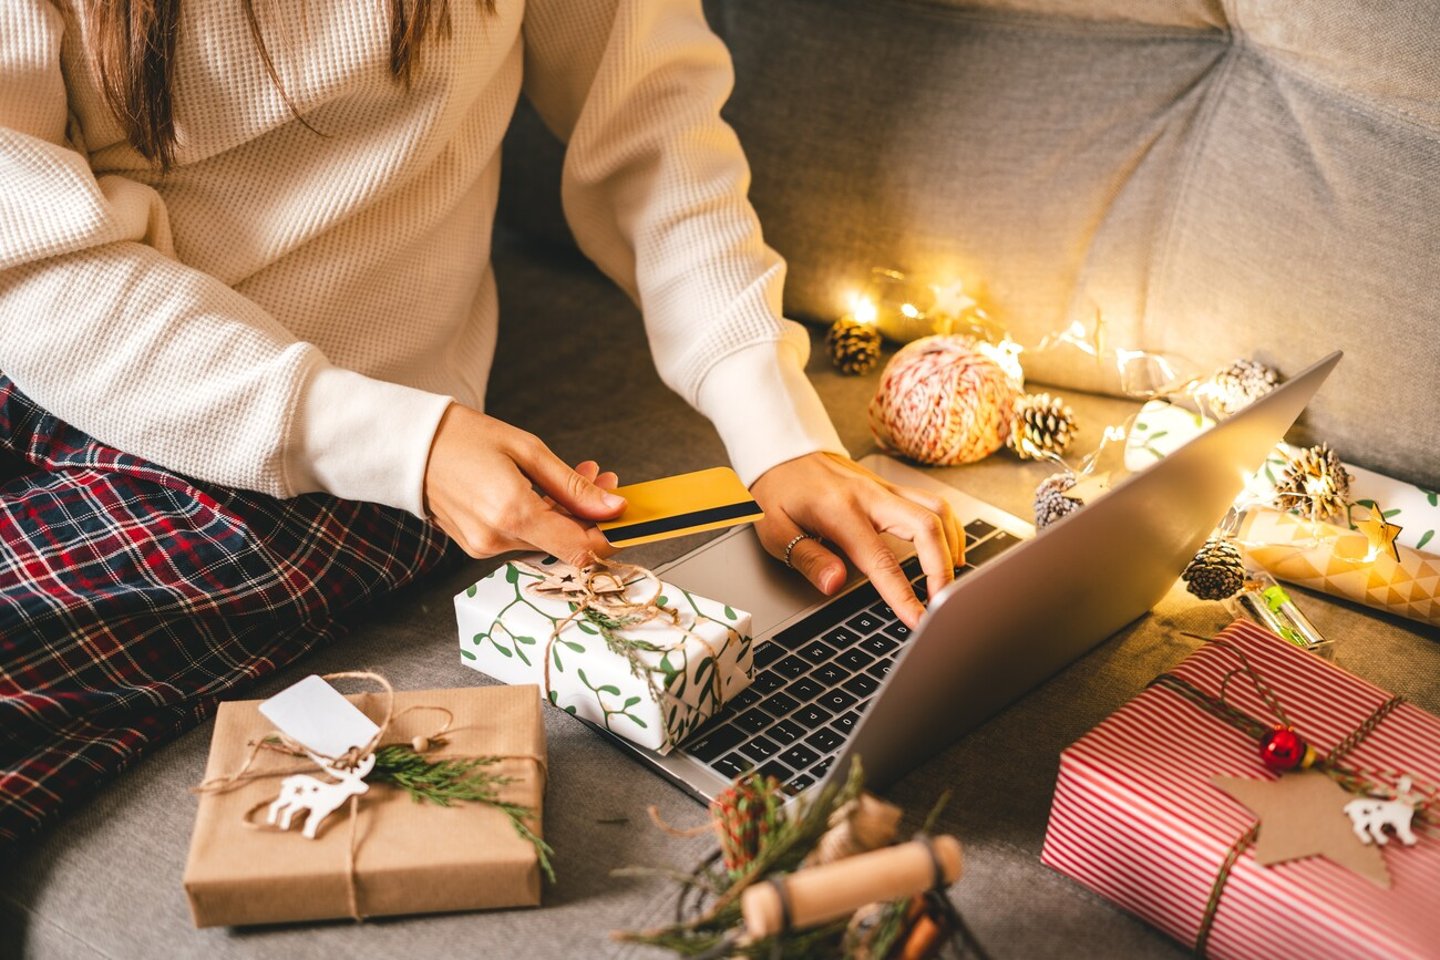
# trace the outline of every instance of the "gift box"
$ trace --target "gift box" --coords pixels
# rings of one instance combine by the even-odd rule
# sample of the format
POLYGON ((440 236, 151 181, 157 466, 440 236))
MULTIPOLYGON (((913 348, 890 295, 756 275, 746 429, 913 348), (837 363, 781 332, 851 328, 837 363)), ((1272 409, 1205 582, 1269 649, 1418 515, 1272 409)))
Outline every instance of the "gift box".
POLYGON ((462 662, 503 682, 538 684, 548 702, 644 747, 666 754, 749 685, 753 669, 750 614, 661 581, 645 569, 622 563, 576 571, 549 557, 509 562, 455 597, 462 662))
POLYGON ((1279 579, 1434 626, 1440 626, 1440 558, 1397 544, 1394 554, 1375 550, 1366 535, 1326 523, 1317 523, 1273 510, 1247 510, 1238 534, 1247 559, 1279 579))
MULTIPOLYGON (((535 844, 519 835, 508 815, 494 805, 471 801, 445 806, 413 800, 405 791, 386 783, 373 783, 350 812, 343 806, 323 821, 314 840, 303 837, 299 824, 284 833, 265 824, 265 807, 278 797, 284 777, 300 773, 324 775, 307 759, 253 747, 273 733, 273 726, 258 712, 259 700, 221 703, 206 771, 206 788, 202 791, 183 881, 196 927, 292 922, 342 917, 411 914, 539 904, 541 866, 535 844)), ((527 808, 526 827, 540 836, 546 740, 536 691, 528 686, 397 692, 385 742, 408 743, 446 725, 443 740, 424 753, 425 759, 499 757, 484 770, 504 777, 496 799, 527 808)), ((385 694, 360 694, 348 698, 377 723, 385 713, 385 694)))
MULTIPOLYGON (((1383 847, 1362 845, 1345 802, 1355 797, 1336 786, 1337 805, 1321 809, 1325 837, 1343 834, 1352 846, 1262 867, 1248 835, 1258 814, 1221 787, 1240 777, 1246 790, 1284 778, 1319 778, 1328 791, 1336 778, 1315 771, 1274 773, 1262 761, 1259 743, 1266 729, 1281 725, 1270 702, 1279 705, 1291 728, 1323 756, 1355 773, 1363 787, 1404 791, 1408 775, 1433 809, 1440 776, 1440 720, 1300 649, 1247 622, 1236 622, 1063 752, 1042 861, 1207 957, 1432 958, 1440 941, 1440 838, 1416 816, 1416 844, 1406 847, 1396 835, 1383 847), (1383 865, 1388 887, 1338 861, 1374 857, 1383 865)), ((1310 827, 1298 803, 1283 813, 1261 813, 1257 838, 1278 844, 1296 823, 1310 827)))

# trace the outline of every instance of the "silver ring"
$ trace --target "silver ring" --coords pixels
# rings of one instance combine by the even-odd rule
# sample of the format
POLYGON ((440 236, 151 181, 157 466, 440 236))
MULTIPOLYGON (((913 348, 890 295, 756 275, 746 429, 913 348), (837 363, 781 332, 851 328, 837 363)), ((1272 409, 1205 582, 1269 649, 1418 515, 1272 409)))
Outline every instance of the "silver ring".
POLYGON ((784 562, 787 567, 795 570, 792 560, 792 555, 795 548, 802 541, 808 539, 812 539, 818 542, 822 539, 814 534, 806 532, 802 532, 790 540, 786 545, 784 551, 784 562))

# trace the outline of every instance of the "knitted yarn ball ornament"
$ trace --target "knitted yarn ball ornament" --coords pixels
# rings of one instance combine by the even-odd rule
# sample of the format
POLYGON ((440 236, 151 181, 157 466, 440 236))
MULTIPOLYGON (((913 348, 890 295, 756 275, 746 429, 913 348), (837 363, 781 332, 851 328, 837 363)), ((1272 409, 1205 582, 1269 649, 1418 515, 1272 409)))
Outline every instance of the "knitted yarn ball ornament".
POLYGON ((871 432, 881 445, 927 465, 952 465, 977 461, 997 450, 1005 441, 1019 387, 999 364, 974 348, 972 340, 959 336, 935 335, 911 342, 896 353, 884 369, 868 412, 871 432))

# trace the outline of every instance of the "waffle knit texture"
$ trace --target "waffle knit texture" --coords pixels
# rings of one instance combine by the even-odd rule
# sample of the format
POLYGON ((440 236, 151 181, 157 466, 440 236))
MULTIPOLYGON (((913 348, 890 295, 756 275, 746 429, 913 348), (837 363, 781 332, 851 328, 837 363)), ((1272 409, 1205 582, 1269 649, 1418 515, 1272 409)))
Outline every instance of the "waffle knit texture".
POLYGON ((471 0, 451 0, 451 34, 427 39, 409 90, 389 74, 388 4, 308 0, 302 17, 288 5, 257 4, 267 44, 301 124, 267 75, 237 0, 185 0, 176 59, 177 166, 163 175, 129 146, 104 100, 88 53, 86 17, 73 0, 4 0, 0 19, 0 367, 41 406, 103 442, 190 477, 282 498, 318 491, 423 513, 423 473, 435 428, 450 399, 481 409, 496 337, 497 299, 488 255, 499 180, 499 146, 522 87, 548 125, 568 143, 562 188, 566 216, 584 253, 638 302, 661 378, 714 422, 746 483, 773 465, 814 450, 844 450, 802 368, 809 348, 803 329, 780 317, 784 262, 766 245, 746 195, 750 175, 736 137, 718 115, 734 81, 728 54, 691 0, 500 0, 495 15, 471 0))

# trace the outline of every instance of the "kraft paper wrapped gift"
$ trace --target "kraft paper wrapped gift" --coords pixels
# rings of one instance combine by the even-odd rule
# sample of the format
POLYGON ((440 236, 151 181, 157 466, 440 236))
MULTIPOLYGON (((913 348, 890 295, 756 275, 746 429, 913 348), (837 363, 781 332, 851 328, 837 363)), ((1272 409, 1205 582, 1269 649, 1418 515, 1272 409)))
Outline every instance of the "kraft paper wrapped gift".
POLYGON ((565 578, 569 584, 585 580, 587 573, 610 566, 579 571, 550 558, 536 557, 509 562, 455 597, 462 663, 506 683, 539 684, 549 702, 646 748, 666 754, 750 684, 753 666, 750 614, 659 580, 647 570, 627 564, 613 564, 621 576, 610 608, 599 603, 587 617, 579 593, 543 589, 565 578), (626 604, 644 605, 653 600, 667 614, 649 619, 625 614, 626 604))
MULTIPOLYGON (((1435 958, 1440 933, 1440 830, 1422 826, 1416 814, 1413 847, 1394 834, 1383 848, 1361 844, 1346 806, 1348 793, 1336 786, 1337 803, 1321 803, 1322 820, 1297 822, 1305 836, 1343 841, 1336 854, 1388 879, 1389 887, 1326 856, 1311 855, 1263 867, 1247 837, 1257 814, 1221 787, 1241 778, 1247 793, 1278 778, 1327 777, 1317 772, 1272 774, 1260 759, 1259 741, 1207 707, 1225 690, 1224 703, 1269 728, 1280 723, 1244 670, 1237 650, 1259 675, 1294 727, 1321 755, 1329 756, 1365 725, 1371 729, 1338 759, 1383 789, 1395 790, 1408 775, 1433 807, 1440 778, 1440 720, 1370 684, 1248 622, 1236 622, 1064 751, 1041 860, 1190 947, 1198 946, 1210 902, 1217 904, 1201 954, 1213 958, 1409 958, 1435 958), (1240 851, 1222 880, 1228 855, 1240 851)), ((1267 820, 1260 816, 1258 839, 1264 841, 1267 820)))
MULTIPOLYGON (((314 763, 262 750, 248 772, 262 774, 227 791, 202 793, 183 881, 196 927, 294 922, 352 916, 349 811, 343 806, 324 820, 315 839, 304 839, 298 822, 287 832, 247 825, 247 819, 263 826, 266 805, 278 795, 283 777, 292 773, 320 773, 314 763)), ((534 845, 519 836, 506 815, 490 805, 466 801, 449 807, 417 802, 398 787, 376 782, 358 801, 354 851, 354 907, 363 917, 539 905, 541 872, 534 845)), ((395 693, 394 718, 383 742, 403 742, 435 732, 446 719, 439 710, 406 708, 441 707, 454 713, 444 744, 424 753, 427 758, 500 756, 501 761, 483 768, 511 779, 499 788, 499 800, 521 804, 533 812, 526 825, 540 835, 545 775, 545 739, 537 691, 532 687, 489 687, 395 693)), ((257 710, 260 700, 221 703, 205 777, 208 783, 240 772, 251 752, 250 744, 272 733, 274 728, 257 710)), ((366 693, 348 698, 377 723, 384 715, 384 695, 366 693)))

